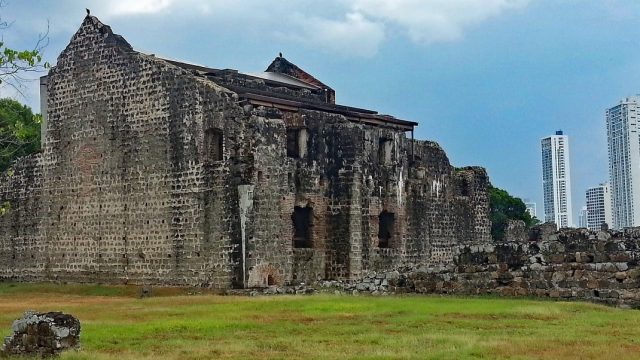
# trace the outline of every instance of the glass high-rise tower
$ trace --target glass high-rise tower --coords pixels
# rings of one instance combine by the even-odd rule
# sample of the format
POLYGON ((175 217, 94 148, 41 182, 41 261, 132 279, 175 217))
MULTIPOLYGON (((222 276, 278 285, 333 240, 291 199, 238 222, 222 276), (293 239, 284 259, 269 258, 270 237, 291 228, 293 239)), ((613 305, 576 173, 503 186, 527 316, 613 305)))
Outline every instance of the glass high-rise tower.
POLYGON ((562 131, 557 131, 555 135, 541 139, 542 155, 543 185, 544 215, 545 222, 554 222, 558 228, 569 227, 573 227, 572 214, 570 167, 568 136, 564 135, 562 131))
POLYGON ((606 117, 609 163, 609 172, 613 209, 614 228, 619 229, 634 226, 640 226, 640 142, 638 120, 639 113, 640 96, 634 96, 623 99, 618 105, 606 110, 606 117))

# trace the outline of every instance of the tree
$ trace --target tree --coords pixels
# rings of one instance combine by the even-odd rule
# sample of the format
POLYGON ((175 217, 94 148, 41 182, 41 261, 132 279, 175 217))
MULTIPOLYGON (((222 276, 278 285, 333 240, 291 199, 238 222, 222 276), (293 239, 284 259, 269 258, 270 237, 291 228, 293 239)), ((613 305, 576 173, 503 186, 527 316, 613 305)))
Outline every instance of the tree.
MULTIPOLYGON (((0 86, 5 85, 9 85, 22 95, 23 83, 28 80, 24 76, 26 73, 43 71, 50 67, 49 62, 43 62, 42 51, 48 44, 48 25, 47 30, 44 34, 40 34, 33 49, 23 50, 17 50, 6 46, 5 42, 0 40, 0 86)), ((4 31, 10 27, 11 23, 0 17, 0 31, 4 31)), ((5 6, 5 0, 0 0, 0 9, 5 6)))
POLYGON ((15 158, 33 153, 40 149, 40 125, 42 118, 40 114, 33 114, 31 108, 16 101, 11 99, 0 99, 0 171, 5 171, 10 165, 15 158))
POLYGON ((520 220, 524 221, 526 227, 528 228, 540 222, 538 219, 532 216, 526 211, 526 207, 523 201, 519 198, 513 197, 505 190, 494 187, 490 185, 488 190, 490 198, 490 207, 491 233, 494 240, 500 240, 504 239, 505 230, 509 220, 520 220))
MULTIPOLYGON (((10 99, 0 99, 0 171, 6 170, 15 158, 33 153, 39 149, 40 143, 40 128, 41 116, 33 113, 30 108, 10 99)), ((25 73, 42 71, 49 67, 48 62, 43 62, 42 50, 48 43, 47 33, 39 35, 37 42, 33 49, 27 50, 17 50, 6 46, 5 42, 0 40, 0 86, 8 85, 14 88, 18 93, 22 94, 23 83, 28 80, 23 77, 25 73)), ((0 16, 0 34, 12 25, 4 17, 0 16)), ((4 0, 0 0, 0 10, 6 5, 4 0)))

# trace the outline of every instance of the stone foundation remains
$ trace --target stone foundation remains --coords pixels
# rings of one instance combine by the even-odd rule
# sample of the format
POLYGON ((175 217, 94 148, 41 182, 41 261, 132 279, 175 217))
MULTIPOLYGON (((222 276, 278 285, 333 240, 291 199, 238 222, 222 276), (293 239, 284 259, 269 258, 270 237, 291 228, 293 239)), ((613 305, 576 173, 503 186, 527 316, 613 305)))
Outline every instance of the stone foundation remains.
POLYGON ((5 339, 0 355, 38 355, 42 357, 55 355, 65 350, 76 348, 80 346, 80 334, 81 326, 79 320, 70 315, 57 312, 42 313, 26 312, 22 318, 14 321, 12 327, 13 335, 5 339))
POLYGON ((361 281, 346 283, 337 281, 321 282, 322 287, 334 287, 349 293, 414 293, 475 295, 492 294, 504 296, 525 296, 585 300, 610 305, 640 308, 640 228, 631 228, 624 231, 606 231, 592 232, 586 229, 565 229, 555 232, 555 224, 546 224, 534 228, 527 234, 523 232, 507 234, 507 241, 482 245, 462 246, 452 263, 433 267, 404 268, 399 271, 368 273, 361 281))

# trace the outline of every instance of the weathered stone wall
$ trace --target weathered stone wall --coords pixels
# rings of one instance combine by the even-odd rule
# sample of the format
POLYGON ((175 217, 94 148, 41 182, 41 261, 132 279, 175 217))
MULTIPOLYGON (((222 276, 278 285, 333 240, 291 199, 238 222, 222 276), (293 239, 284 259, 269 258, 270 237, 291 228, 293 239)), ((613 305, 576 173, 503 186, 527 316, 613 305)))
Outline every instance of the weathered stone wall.
POLYGON ((459 245, 489 242, 488 202, 486 194, 488 179, 482 168, 453 169, 442 149, 435 143, 409 140, 403 130, 357 122, 337 113, 299 109, 285 110, 249 105, 227 87, 235 84, 232 72, 208 77, 174 63, 133 51, 128 43, 95 18, 88 16, 48 76, 48 126, 42 154, 18 162, 11 177, 7 173, 0 187, 2 201, 11 201, 12 209, 0 219, 0 276, 5 279, 143 283, 177 285, 198 285, 225 288, 293 284, 324 279, 358 280, 367 271, 450 263, 458 253, 459 245), (293 220, 294 216, 306 216, 303 232, 293 220), (308 235, 302 246, 294 239, 301 231, 308 235))
POLYGON ((0 241, 0 278, 19 278, 26 280, 40 279, 48 269, 43 260, 48 248, 46 235, 41 232, 43 216, 47 210, 43 201, 43 187, 44 177, 42 171, 43 154, 39 153, 24 158, 10 170, 0 176, 0 203, 8 209, 6 213, 0 217, 1 236, 0 241))
MULTIPOLYGON (((277 237, 289 246, 293 230, 290 220, 293 208, 309 206, 313 209, 312 247, 293 249, 293 281, 309 282, 323 278, 358 279, 364 271, 390 269, 400 266, 448 262, 452 260, 458 243, 485 242, 489 240, 488 203, 486 195, 487 177, 483 169, 473 168, 454 170, 443 151, 435 143, 416 141, 412 144, 401 131, 373 127, 350 122, 341 116, 311 111, 282 114, 286 127, 306 128, 308 140, 305 155, 300 158, 286 158, 281 168, 282 154, 270 157, 267 162, 257 161, 258 172, 262 171, 264 176, 280 171, 286 188, 270 187, 268 193, 272 196, 282 195, 280 219, 286 220, 277 237), (395 225, 387 248, 379 247, 379 216, 384 210, 395 215, 395 225), (383 139, 390 142, 390 161, 381 159, 380 145, 383 139), (459 185, 460 181, 465 182, 464 190, 459 185)), ((257 184, 255 197, 264 186, 257 184)), ((264 244, 265 238, 255 238, 256 242, 264 244)), ((283 137, 279 142, 281 147, 286 141, 283 137)), ((283 243, 270 249, 281 249, 283 243)), ((258 222, 265 216, 256 216, 258 222)))
POLYGON ((240 160, 246 157, 246 146, 236 134, 243 133, 246 115, 234 102, 234 96, 224 89, 190 75, 186 71, 132 50, 127 43, 94 18, 88 16, 49 74, 48 131, 39 165, 17 167, 34 170, 17 170, 12 184, 7 184, 8 198, 20 213, 12 209, 8 215, 17 235, 2 237, 2 247, 22 258, 30 255, 33 260, 9 262, 9 272, 15 279, 50 278, 75 281, 127 281, 175 284, 209 284, 222 287, 231 286, 235 246, 232 239, 236 231, 237 203, 229 200, 228 186, 242 177, 242 165, 232 169, 226 159, 218 162, 209 161, 203 145, 205 132, 210 128, 224 129, 227 134, 225 159, 233 155, 240 160), (22 251, 17 241, 31 244, 28 252, 22 251), (37 181, 29 179, 30 172, 38 175, 37 181))
POLYGON ((439 265, 401 268, 397 271, 368 273, 360 281, 352 283, 324 283, 330 286, 340 286, 350 291, 367 292, 406 292, 473 295, 492 294, 507 296, 531 296, 561 299, 575 299, 640 308, 640 228, 631 228, 622 232, 612 231, 592 232, 586 229, 565 229, 555 232, 555 224, 544 224, 529 231, 527 237, 519 225, 511 227, 512 233, 507 235, 508 241, 460 246, 453 262, 439 265))
POLYGON ((446 292, 449 286, 454 292, 495 293, 503 295, 531 295, 544 297, 584 299, 616 305, 625 304, 640 308, 640 268, 638 264, 640 257, 640 228, 631 228, 622 232, 610 231, 591 232, 585 229, 569 229, 549 234, 541 228, 536 228, 531 234, 530 238, 523 241, 513 241, 482 246, 474 246, 462 248, 456 262, 456 274, 449 284, 442 283, 442 290, 446 292))

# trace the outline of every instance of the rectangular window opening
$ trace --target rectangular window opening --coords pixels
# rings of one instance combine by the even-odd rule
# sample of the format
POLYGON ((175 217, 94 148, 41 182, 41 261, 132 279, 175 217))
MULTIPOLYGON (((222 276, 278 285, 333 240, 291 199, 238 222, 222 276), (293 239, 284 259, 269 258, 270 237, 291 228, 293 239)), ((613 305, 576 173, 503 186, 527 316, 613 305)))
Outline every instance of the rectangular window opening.
POLYGON ((311 231, 313 224, 313 212, 312 208, 308 206, 304 207, 295 206, 292 215, 293 228, 294 232, 293 237, 293 244, 294 248, 312 248, 312 231, 311 231))
POLYGON ((219 161, 223 160, 223 132, 219 129, 208 129, 205 133, 205 145, 207 160, 212 161, 219 161))
POLYGON ((293 158, 305 158, 307 151, 308 136, 309 138, 308 132, 306 128, 287 128, 286 140, 287 156, 293 158))
POLYGON ((393 143, 391 139, 387 138, 381 138, 379 141, 379 162, 384 165, 388 165, 392 163, 392 155, 393 143))
POLYGON ((378 248, 389 248, 393 237, 395 225, 395 214, 388 212, 386 210, 379 214, 378 248))
POLYGON ((298 142, 299 138, 297 129, 287 129, 286 138, 287 136, 286 150, 287 148, 287 156, 293 158, 299 158, 299 144, 298 142))

